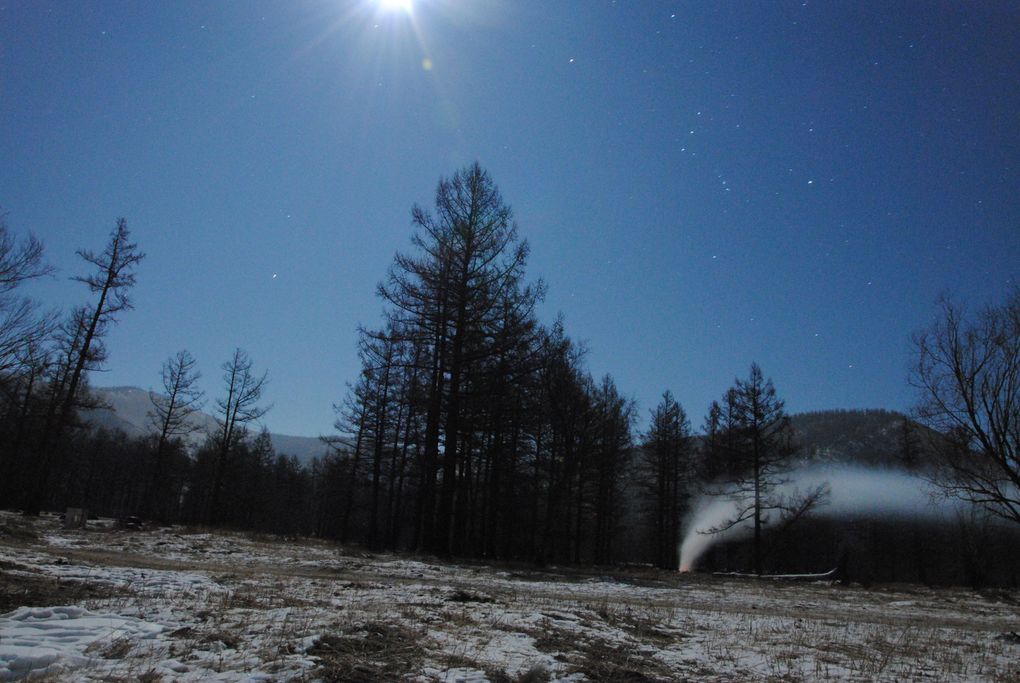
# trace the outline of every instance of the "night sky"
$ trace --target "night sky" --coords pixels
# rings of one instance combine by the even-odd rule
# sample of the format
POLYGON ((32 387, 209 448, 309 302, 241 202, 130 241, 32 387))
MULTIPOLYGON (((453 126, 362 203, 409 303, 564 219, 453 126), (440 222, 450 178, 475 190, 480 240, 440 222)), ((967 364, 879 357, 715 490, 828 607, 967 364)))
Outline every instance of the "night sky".
POLYGON ((915 396, 906 383, 912 332, 930 322, 942 291, 973 308, 999 301, 1018 281, 1020 237, 1020 2, 879 2, 414 0, 409 13, 400 2, 57 2, 0 0, 0 202, 11 230, 38 234, 59 274, 31 291, 50 305, 66 307, 89 299, 83 287, 67 278, 84 270, 75 248, 101 250, 118 216, 124 216, 147 259, 139 267, 135 305, 108 337, 110 361, 92 384, 158 387, 162 360, 184 347, 197 358, 211 399, 220 394, 220 365, 240 345, 269 376, 267 427, 276 432, 313 435, 331 431, 332 407, 358 373, 355 327, 378 325, 382 306, 373 293, 397 250, 409 249, 411 205, 431 205, 437 181, 477 159, 499 185, 533 251, 528 272, 549 284, 542 320, 564 313, 568 334, 587 343, 592 374, 612 373, 621 391, 637 400, 642 421, 668 387, 700 426, 706 408, 757 360, 792 410, 873 407, 908 410, 915 396))

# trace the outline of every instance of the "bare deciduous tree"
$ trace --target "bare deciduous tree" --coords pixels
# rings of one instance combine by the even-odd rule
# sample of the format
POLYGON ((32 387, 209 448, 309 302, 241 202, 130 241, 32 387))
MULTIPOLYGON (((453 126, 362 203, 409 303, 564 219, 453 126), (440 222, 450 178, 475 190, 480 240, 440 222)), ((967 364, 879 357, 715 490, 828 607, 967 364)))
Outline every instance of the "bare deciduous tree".
POLYGON ((915 412, 918 421, 947 436, 933 444, 941 457, 939 482, 948 493, 980 505, 999 517, 1020 524, 1020 288, 1016 288, 1001 306, 987 308, 970 320, 964 310, 945 298, 940 302, 938 318, 931 327, 913 336, 917 359, 911 373, 911 383, 920 391, 920 400, 915 412))
POLYGON ((43 261, 43 244, 32 235, 20 242, 11 235, 4 220, 4 216, 0 213, 0 373, 19 366, 27 348, 35 345, 52 330, 55 317, 51 314, 39 315, 37 303, 28 297, 18 295, 16 291, 24 282, 50 274, 53 269, 43 261))
POLYGON ((754 573, 763 574, 765 553, 763 531, 767 523, 784 530, 827 498, 829 486, 824 484, 802 492, 784 493, 783 486, 789 483, 789 457, 793 453, 792 430, 783 399, 779 399, 771 379, 766 379, 758 365, 754 362, 747 380, 737 380, 735 386, 726 395, 732 406, 734 436, 729 440, 737 450, 735 460, 740 466, 740 474, 718 493, 732 498, 736 505, 736 515, 708 532, 715 533, 750 522, 753 526, 753 557, 754 573))
POLYGON ((644 442, 643 454, 645 466, 650 474, 649 481, 652 525, 654 529, 656 565, 663 568, 676 568, 678 559, 676 549, 680 534, 681 516, 685 509, 694 470, 691 431, 689 421, 683 408, 675 399, 670 391, 665 391, 658 406, 651 413, 651 420, 644 442))
POLYGON ((195 385, 201 376, 195 360, 187 350, 182 350, 165 361, 162 367, 163 394, 150 394, 152 409, 148 415, 153 432, 158 435, 154 457, 153 471, 146 502, 150 507, 150 514, 162 515, 160 490, 162 482, 163 464, 168 445, 174 440, 187 436, 197 430, 198 426, 189 418, 202 407, 204 393, 195 385))
POLYGON ((247 425, 260 419, 271 407, 259 407, 268 376, 268 371, 258 376, 253 371, 253 364, 246 352, 237 347, 231 359, 222 365, 224 373, 223 378, 227 392, 226 398, 216 400, 218 428, 213 437, 216 444, 217 456, 213 484, 207 514, 207 521, 214 524, 217 520, 219 503, 227 461, 234 446, 245 435, 247 425))
POLYGON ((545 288, 541 283, 530 285, 522 282, 529 249, 527 242, 519 238, 514 216, 490 176, 476 163, 441 181, 436 192, 434 213, 416 205, 411 212, 416 231, 412 237, 416 255, 397 254, 386 281, 377 288, 389 308, 388 317, 400 334, 398 341, 411 341, 429 350, 419 360, 428 376, 419 504, 421 529, 418 536, 422 547, 444 555, 450 553, 460 535, 457 528, 469 515, 456 503, 465 501, 464 491, 470 442, 468 431, 468 392, 485 363, 500 356, 522 333, 529 332, 531 316, 545 288), (517 335, 503 335, 510 318, 529 322, 514 326, 520 330, 517 335))
POLYGON ((87 320, 82 343, 82 350, 75 365, 65 399, 65 417, 75 398, 76 390, 88 360, 90 346, 101 337, 107 326, 114 322, 118 314, 133 307, 127 292, 135 283, 134 267, 145 257, 144 253, 138 252, 136 244, 131 242, 126 220, 119 218, 104 251, 100 255, 84 249, 77 252, 80 257, 95 267, 95 272, 72 279, 86 284, 91 292, 98 295, 98 299, 87 320))
POLYGON ((102 338, 119 313, 132 308, 128 292, 135 283, 134 269, 145 256, 131 240, 125 219, 119 218, 103 252, 99 254, 83 249, 76 253, 95 267, 93 273, 72 278, 86 284, 91 292, 97 295, 97 300, 93 307, 83 306, 74 309, 60 332, 65 339, 57 353, 65 357, 66 364, 59 369, 45 423, 37 449, 35 486, 25 505, 27 513, 37 514, 44 499, 54 461, 53 446, 72 422, 80 402, 87 371, 98 367, 105 358, 102 338))

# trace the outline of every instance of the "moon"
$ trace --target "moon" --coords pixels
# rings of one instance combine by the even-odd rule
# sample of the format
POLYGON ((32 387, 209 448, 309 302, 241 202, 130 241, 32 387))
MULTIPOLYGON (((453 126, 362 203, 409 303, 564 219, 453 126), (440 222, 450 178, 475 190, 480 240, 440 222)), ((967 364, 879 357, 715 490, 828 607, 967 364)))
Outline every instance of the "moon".
POLYGON ((377 0, 379 7, 385 11, 389 12, 398 11, 402 11, 409 14, 413 11, 413 0, 377 0))

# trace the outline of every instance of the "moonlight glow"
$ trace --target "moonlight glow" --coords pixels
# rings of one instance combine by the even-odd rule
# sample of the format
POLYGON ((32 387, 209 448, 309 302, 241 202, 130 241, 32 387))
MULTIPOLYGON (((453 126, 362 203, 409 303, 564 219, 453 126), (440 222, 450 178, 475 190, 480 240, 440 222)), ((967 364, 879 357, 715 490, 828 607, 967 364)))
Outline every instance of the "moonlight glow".
POLYGON ((413 9, 413 0, 378 0, 378 5, 384 10, 389 12, 396 11, 402 11, 407 13, 411 13, 413 9))

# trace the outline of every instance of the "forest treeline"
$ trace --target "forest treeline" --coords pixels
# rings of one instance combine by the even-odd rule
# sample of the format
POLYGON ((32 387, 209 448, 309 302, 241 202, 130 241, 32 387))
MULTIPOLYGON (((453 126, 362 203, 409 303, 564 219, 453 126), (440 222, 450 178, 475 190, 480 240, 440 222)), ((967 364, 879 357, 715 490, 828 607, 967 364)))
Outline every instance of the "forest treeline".
MULTIPOLYGON (((0 256, 0 490, 3 507, 35 513, 75 506, 100 514, 291 535, 312 535, 371 548, 544 563, 648 562, 675 569, 682 521, 697 495, 740 495, 741 504, 720 529, 743 524, 754 531, 735 561, 759 573, 778 564, 765 537, 767 530, 788 530, 826 500, 827 487, 783 495, 779 492, 798 456, 790 420, 772 382, 756 364, 711 404, 697 435, 683 407, 666 390, 640 435, 635 405, 608 375, 594 378, 585 365, 585 346, 569 336, 562 316, 547 326, 536 315, 546 286, 527 277, 528 246, 491 177, 476 164, 440 181, 432 209, 414 206, 411 250, 397 255, 377 291, 383 307, 381 324, 357 331, 361 371, 335 405, 335 432, 325 437, 329 453, 307 464, 275 451, 262 423, 266 377, 240 347, 220 368, 222 385, 211 407, 218 427, 196 439, 193 413, 205 407, 197 363, 186 350, 169 357, 162 368, 163 391, 153 397, 148 437, 133 438, 89 425, 83 418, 97 404, 88 387, 89 375, 106 361, 103 339, 113 324, 131 309, 130 290, 143 257, 120 219, 102 252, 79 251, 89 272, 79 277, 92 299, 65 315, 49 313, 19 293, 22 283, 50 274, 37 239, 17 240, 3 224, 0 256)), ((901 468, 923 467, 921 432, 903 418, 895 448, 901 468)), ((710 562, 734 559, 732 548, 710 562)))

